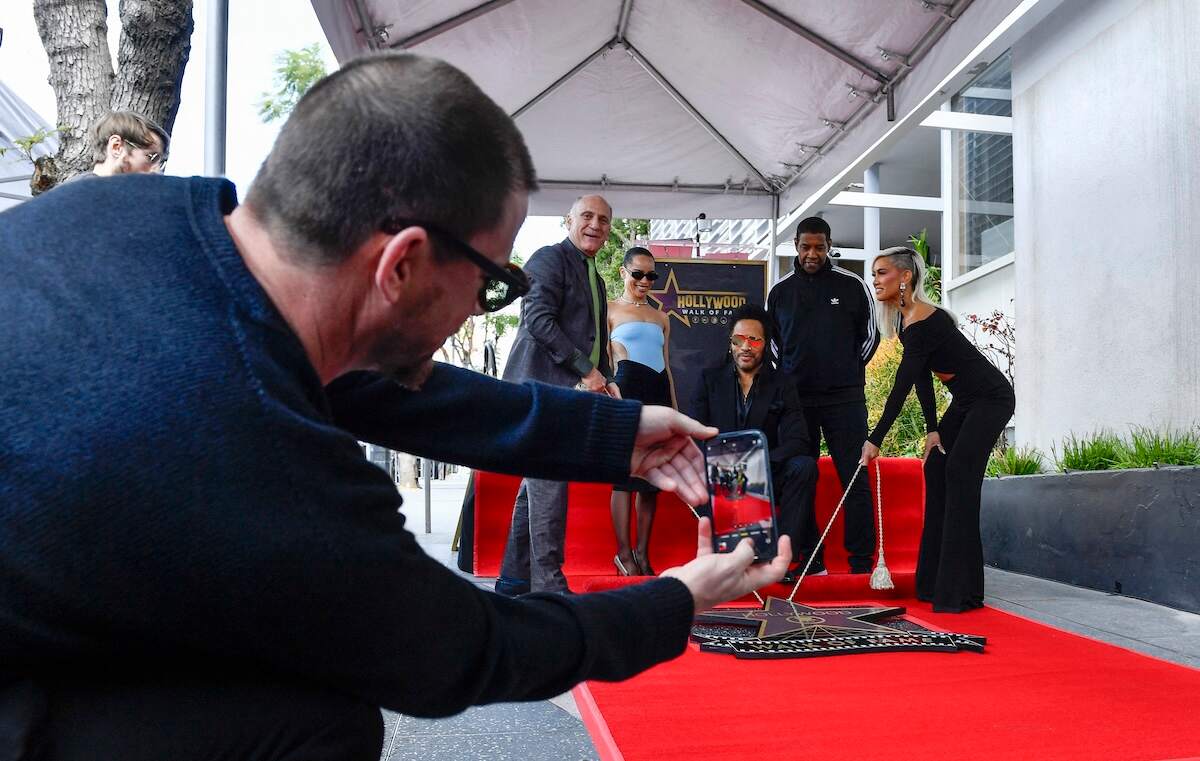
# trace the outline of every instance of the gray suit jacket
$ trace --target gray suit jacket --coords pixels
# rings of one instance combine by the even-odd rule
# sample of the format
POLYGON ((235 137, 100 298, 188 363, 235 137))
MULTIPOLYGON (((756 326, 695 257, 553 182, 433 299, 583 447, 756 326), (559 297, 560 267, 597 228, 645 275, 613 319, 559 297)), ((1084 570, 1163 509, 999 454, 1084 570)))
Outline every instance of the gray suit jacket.
POLYGON ((538 249, 524 267, 531 282, 531 291, 522 298, 521 323, 503 374, 504 380, 519 382, 534 380, 562 386, 574 386, 583 375, 572 368, 572 359, 581 356, 588 360, 598 330, 601 343, 599 370, 607 379, 612 375, 608 357, 607 301, 603 278, 596 276, 600 301, 600 325, 595 326, 585 256, 568 238, 560 243, 538 249))

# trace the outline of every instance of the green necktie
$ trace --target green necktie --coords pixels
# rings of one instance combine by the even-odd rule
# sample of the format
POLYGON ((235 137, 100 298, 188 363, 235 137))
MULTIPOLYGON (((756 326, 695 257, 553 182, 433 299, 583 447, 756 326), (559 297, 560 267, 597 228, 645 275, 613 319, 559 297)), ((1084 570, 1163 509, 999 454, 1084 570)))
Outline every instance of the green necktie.
POLYGON ((600 324, 600 299, 597 286, 597 271, 594 256, 585 256, 592 301, 595 330, 595 339, 590 356, 590 360, 593 366, 598 368, 600 356, 602 331, 600 324))

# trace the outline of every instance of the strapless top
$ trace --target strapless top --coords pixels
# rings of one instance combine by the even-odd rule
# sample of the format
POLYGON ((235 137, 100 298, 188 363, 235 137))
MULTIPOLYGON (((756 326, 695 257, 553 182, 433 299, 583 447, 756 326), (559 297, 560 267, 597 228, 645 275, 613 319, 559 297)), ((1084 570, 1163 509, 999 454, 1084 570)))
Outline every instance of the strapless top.
POLYGON ((664 343, 664 331, 657 323, 634 321, 619 324, 613 329, 610 336, 611 340, 620 343, 626 348, 629 359, 649 367, 658 372, 664 371, 663 349, 664 343))

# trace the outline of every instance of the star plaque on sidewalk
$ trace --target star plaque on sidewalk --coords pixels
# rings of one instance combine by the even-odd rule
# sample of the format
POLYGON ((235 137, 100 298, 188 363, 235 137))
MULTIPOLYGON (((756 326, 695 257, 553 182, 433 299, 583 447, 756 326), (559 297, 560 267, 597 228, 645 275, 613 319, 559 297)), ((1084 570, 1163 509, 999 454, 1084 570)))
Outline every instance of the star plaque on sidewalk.
POLYGON ((982 652, 986 641, 985 637, 934 631, 904 618, 905 609, 900 607, 856 606, 816 607, 768 596, 760 609, 715 609, 696 615, 691 636, 704 651, 732 654, 740 658, 788 658, 873 652, 912 651, 982 652))

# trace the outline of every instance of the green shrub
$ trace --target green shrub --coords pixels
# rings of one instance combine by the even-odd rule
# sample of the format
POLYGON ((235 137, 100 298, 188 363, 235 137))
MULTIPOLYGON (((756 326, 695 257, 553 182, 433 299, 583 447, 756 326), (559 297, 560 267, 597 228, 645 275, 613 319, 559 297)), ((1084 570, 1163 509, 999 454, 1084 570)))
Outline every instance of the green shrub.
MULTIPOLYGON (((897 339, 884 339, 866 369, 866 394, 869 424, 873 426, 879 419, 892 386, 902 357, 902 348, 897 339)), ((881 450, 886 456, 922 456, 926 428, 915 391, 911 391, 903 406, 901 411, 884 440, 881 450)), ((933 381, 936 406, 939 420, 949 403, 949 393, 936 377, 933 381)))
POLYGON ((1041 473, 1043 469, 1043 458, 1040 452, 1035 448, 1015 447, 1010 446, 1000 450, 994 451, 989 460, 986 472, 988 476, 1029 475, 1041 473))
POLYGON ((1195 431, 1183 431, 1169 430, 1161 432, 1144 427, 1139 427, 1132 430, 1128 441, 1123 442, 1115 466, 1121 468, 1146 468, 1158 465, 1200 465, 1200 434, 1195 431))
POLYGON ((1116 467, 1121 457, 1124 445, 1118 436, 1108 431, 1101 431, 1079 439, 1073 434, 1063 441, 1063 449, 1061 457, 1057 459, 1057 467, 1062 470, 1092 471, 1107 470, 1116 467))

